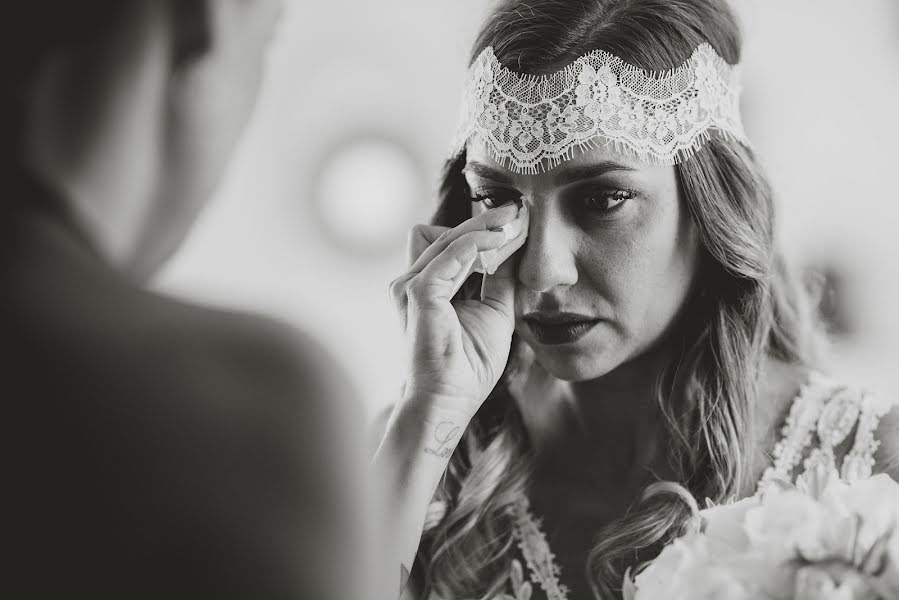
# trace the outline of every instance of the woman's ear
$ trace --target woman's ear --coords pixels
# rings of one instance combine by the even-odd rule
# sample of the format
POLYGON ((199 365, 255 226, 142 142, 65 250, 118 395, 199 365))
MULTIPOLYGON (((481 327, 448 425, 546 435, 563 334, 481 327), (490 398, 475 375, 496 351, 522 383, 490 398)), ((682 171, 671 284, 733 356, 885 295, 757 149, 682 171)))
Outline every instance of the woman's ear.
POLYGON ((213 0, 168 0, 168 4, 172 22, 173 42, 173 64, 177 67, 202 55, 209 50, 213 41, 213 16, 210 4, 213 0))

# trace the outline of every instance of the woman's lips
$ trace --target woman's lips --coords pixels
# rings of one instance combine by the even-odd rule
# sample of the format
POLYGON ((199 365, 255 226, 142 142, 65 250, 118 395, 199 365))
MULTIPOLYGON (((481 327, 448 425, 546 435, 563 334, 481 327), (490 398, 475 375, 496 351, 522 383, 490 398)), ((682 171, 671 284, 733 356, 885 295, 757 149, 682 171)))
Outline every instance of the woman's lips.
POLYGON ((569 316, 549 318, 533 317, 526 317, 525 320, 539 343, 547 345, 557 345, 575 342, 588 333, 601 320, 580 315, 576 316, 569 316))

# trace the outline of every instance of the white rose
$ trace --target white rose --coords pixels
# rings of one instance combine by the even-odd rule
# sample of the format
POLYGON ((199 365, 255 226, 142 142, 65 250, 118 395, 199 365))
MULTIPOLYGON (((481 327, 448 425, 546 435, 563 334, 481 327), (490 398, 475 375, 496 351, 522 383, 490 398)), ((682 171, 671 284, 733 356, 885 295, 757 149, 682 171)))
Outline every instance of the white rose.
POLYGON ((645 568, 634 578, 635 596, 636 600, 649 600, 664 596, 670 587, 671 582, 677 577, 684 563, 688 558, 689 547, 682 539, 678 539, 664 548, 657 558, 645 568))
POLYGON ((656 559, 634 578, 635 600, 652 600, 658 598, 673 598, 671 592, 673 583, 683 581, 684 574, 697 565, 701 566, 710 564, 713 559, 709 553, 706 539, 697 534, 688 534, 665 547, 656 559))
POLYGON ((849 513, 860 515, 862 519, 858 542, 864 547, 870 547, 878 538, 899 525, 899 484, 886 474, 879 474, 855 482, 834 494, 828 494, 822 499, 827 506, 839 507, 849 513))
POLYGON ((815 565, 801 568, 797 571, 795 580, 794 595, 794 600, 878 600, 879 596, 868 584, 864 578, 858 573, 844 565, 833 564, 829 566, 815 565))
POLYGON ((757 507, 760 503, 759 498, 749 497, 737 502, 718 505, 700 511, 703 525, 702 532, 711 540, 727 546, 735 551, 747 548, 749 541, 744 525, 746 514, 750 509, 757 507))
POLYGON ((748 582, 741 580, 733 570, 721 565, 710 563, 705 565, 693 564, 682 572, 680 577, 669 588, 665 594, 655 597, 676 600, 719 600, 725 598, 729 600, 749 600, 754 597, 750 594, 750 588, 748 582))
POLYGON ((745 531, 753 548, 769 555, 771 562, 782 562, 796 558, 800 549, 812 549, 821 545, 820 536, 828 517, 827 513, 819 503, 807 495, 796 490, 785 490, 773 489, 765 497, 760 506, 748 509, 745 519, 745 531))

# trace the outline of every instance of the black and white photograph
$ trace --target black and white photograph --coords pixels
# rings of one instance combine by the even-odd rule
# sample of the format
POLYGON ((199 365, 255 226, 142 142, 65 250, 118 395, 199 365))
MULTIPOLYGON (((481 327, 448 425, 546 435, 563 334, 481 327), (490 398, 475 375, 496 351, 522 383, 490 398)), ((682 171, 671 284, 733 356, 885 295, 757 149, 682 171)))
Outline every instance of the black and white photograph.
POLYGON ((30 0, 0 9, 0 394, 5 410, 8 575, 1 596, 21 599, 352 600, 899 600, 899 151, 899 4, 894 0, 380 0, 30 0))

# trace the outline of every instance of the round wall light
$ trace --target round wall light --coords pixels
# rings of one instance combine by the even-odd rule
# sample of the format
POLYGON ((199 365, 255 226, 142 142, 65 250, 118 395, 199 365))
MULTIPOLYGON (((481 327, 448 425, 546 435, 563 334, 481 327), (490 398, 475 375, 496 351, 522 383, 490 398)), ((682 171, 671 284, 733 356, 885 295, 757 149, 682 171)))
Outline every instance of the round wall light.
POLYGON ((324 231, 340 249, 351 253, 366 255, 390 253, 404 246, 408 230, 422 212, 425 202, 421 170, 409 151, 393 140, 376 136, 366 136, 351 139, 339 145, 325 157, 316 175, 312 198, 324 231))

